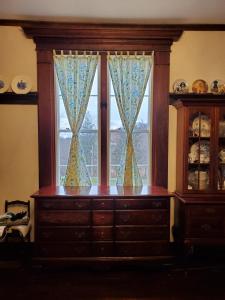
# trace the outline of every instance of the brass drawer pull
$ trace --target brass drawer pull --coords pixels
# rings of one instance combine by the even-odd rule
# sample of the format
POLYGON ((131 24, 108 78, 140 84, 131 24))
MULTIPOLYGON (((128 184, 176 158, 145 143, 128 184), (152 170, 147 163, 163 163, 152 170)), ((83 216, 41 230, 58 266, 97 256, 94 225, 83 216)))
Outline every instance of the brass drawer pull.
POLYGON ((202 223, 201 228, 203 231, 208 232, 212 229, 212 226, 209 224, 203 224, 202 223))
POLYGON ((152 204, 153 207, 157 208, 162 207, 162 203, 157 201, 153 201, 152 204))

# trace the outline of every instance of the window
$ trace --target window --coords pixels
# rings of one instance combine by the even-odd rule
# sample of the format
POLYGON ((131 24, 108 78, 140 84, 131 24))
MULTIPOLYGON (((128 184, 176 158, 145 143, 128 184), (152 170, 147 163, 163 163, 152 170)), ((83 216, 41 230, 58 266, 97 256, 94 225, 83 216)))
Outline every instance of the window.
MULTIPOLYGON (((119 113, 116 101, 115 93, 109 71, 105 73, 103 78, 100 78, 101 61, 95 74, 87 109, 85 115, 79 134, 79 140, 84 153, 85 162, 92 185, 97 185, 101 184, 101 156, 100 149, 104 148, 107 155, 108 162, 103 166, 108 166, 107 175, 108 173, 108 184, 112 185, 116 185, 117 177, 121 160, 122 147, 125 147, 126 135, 119 113), (108 117, 100 122, 100 111, 101 103, 100 94, 101 88, 100 83, 106 85, 109 81, 108 95, 107 99, 108 117), (108 137, 108 146, 104 140, 100 141, 100 131, 108 127, 107 133, 108 137)), ((138 167, 141 178, 144 185, 150 184, 150 139, 151 92, 151 77, 150 75, 147 85, 144 96, 133 133, 133 143, 138 167)), ((57 184, 61 186, 64 182, 69 154, 72 135, 63 100, 57 78, 55 75, 56 81, 56 99, 57 125, 56 148, 57 157, 56 161, 57 179, 57 184)))
MULTIPOLYGON (((94 51, 101 51, 101 80, 101 87, 99 95, 99 101, 101 101, 101 108, 99 111, 100 121, 107 119, 105 104, 107 96, 106 91, 107 84, 106 79, 106 57, 108 51, 143 51, 150 52, 154 51, 154 73, 152 86, 153 90, 152 116, 151 121, 152 124, 151 137, 151 179, 152 185, 167 187, 168 175, 167 169, 168 163, 168 102, 169 80, 170 58, 171 45, 181 37, 182 29, 161 25, 135 25, 125 24, 121 25, 115 24, 111 25, 105 24, 59 24, 61 23, 45 26, 38 24, 30 24, 23 26, 23 30, 27 36, 32 37, 36 43, 37 55, 38 93, 39 155, 39 187, 50 186, 55 186, 57 182, 56 177, 56 144, 56 123, 54 81, 54 73, 53 50, 75 50, 82 51, 86 49, 94 51)), ((107 154, 102 147, 97 149, 101 154, 101 162, 99 159, 100 179, 99 183, 105 185, 107 176, 106 168, 107 154)), ((107 135, 100 130, 99 135, 103 141, 107 141, 107 135)))

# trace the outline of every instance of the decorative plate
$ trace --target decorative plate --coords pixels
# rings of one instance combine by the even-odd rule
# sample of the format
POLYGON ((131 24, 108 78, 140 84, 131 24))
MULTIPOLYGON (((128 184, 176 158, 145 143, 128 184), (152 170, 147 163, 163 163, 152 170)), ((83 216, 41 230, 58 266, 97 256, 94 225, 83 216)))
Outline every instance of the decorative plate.
POLYGON ((210 91, 215 94, 225 94, 225 82, 221 80, 217 79, 213 81, 210 86, 210 91))
POLYGON ((202 140, 202 141, 194 143, 190 148, 189 158, 189 162, 192 163, 209 163, 210 159, 210 145, 209 141, 202 140), (200 149, 200 154, 199 152, 200 149))
POLYGON ((9 88, 9 80, 3 76, 1 74, 0 76, 0 93, 2 93, 6 92, 9 88))
POLYGON ((26 94, 30 91, 32 87, 31 80, 28 76, 22 75, 18 75, 20 76, 16 76, 12 81, 11 86, 13 91, 17 94, 26 94))
POLYGON ((225 148, 222 148, 219 153, 219 157, 222 163, 225 163, 225 148))
POLYGON ((210 137, 210 133, 211 125, 209 117, 206 115, 202 115, 195 118, 192 123, 192 132, 193 136, 199 136, 199 132, 201 137, 210 137))
POLYGON ((201 79, 197 79, 199 80, 195 80, 192 85, 192 91, 195 93, 207 93, 208 89, 208 84, 206 83, 207 82, 201 79))
POLYGON ((174 93, 182 94, 184 93, 188 93, 188 85, 186 81, 182 79, 179 79, 175 81, 173 85, 173 89, 174 93))

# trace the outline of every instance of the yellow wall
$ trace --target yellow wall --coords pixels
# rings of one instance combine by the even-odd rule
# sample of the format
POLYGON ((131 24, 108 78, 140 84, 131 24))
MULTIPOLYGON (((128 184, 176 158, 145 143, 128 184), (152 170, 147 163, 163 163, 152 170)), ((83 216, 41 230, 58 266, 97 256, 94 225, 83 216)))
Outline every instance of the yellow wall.
MULTIPOLYGON (((31 194, 38 188, 38 143, 37 120, 37 106, 0 105, 0 112, 0 206, 0 210, 3 209, 3 204, 5 199, 28 199, 31 194)), ((171 58, 170 89, 172 92, 172 85, 175 80, 181 78, 187 80, 190 86, 194 80, 200 78, 204 79, 209 83, 215 79, 221 79, 225 80, 225 32, 184 32, 180 40, 172 46, 171 58)), ((26 38, 19 27, 0 27, 0 74, 6 76, 11 80, 14 76, 22 74, 27 75, 32 79, 34 92, 37 88, 36 61, 35 45, 32 40, 26 38)), ((169 115, 169 179, 168 184, 171 191, 175 189, 176 138, 176 110, 170 106, 169 115)), ((173 220, 173 208, 171 217, 173 220)))
MULTIPOLYGON (((38 140, 37 117, 37 107, 34 105, 0 105, 0 194, 0 212, 3 212, 4 200, 22 199, 27 200, 32 193, 38 188, 38 140)), ((37 91, 36 58, 35 45, 33 41, 25 38, 21 29, 13 27, 0 27, 0 74, 9 78, 10 82, 15 75, 28 75, 32 80, 33 85, 32 90, 37 91)), ((33 210, 33 204, 30 209, 33 210)))

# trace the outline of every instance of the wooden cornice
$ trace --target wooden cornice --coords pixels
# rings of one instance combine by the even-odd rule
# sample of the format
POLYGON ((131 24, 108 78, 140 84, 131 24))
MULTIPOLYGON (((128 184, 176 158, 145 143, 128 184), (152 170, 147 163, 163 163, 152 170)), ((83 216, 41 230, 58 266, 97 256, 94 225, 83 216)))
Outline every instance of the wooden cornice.
POLYGON ((148 24, 144 25, 132 24, 112 24, 80 23, 62 22, 40 21, 17 20, 7 19, 2 19, 0 22, 0 26, 19 26, 25 28, 36 27, 42 28, 46 27, 51 28, 59 28, 59 27, 68 29, 74 26, 101 26, 106 27, 108 26, 116 28, 129 27, 129 28, 134 27, 146 27, 151 28, 157 30, 171 30, 194 31, 225 31, 225 24, 148 24))
MULTIPOLYGON (((66 49, 107 51, 114 50, 129 50, 170 51, 170 47, 174 41, 177 41, 180 37, 183 31, 179 29, 171 27, 156 25, 145 25, 123 24, 93 24, 71 23, 39 22, 20 21, 17 25, 21 25, 27 37, 34 39, 38 50, 66 49)), ((16 21, 7 23, 5 19, 5 22, 1 21, 0 25, 15 25, 16 21)))
POLYGON ((201 106, 208 105, 224 105, 225 101, 225 94, 216 94, 210 93, 200 94, 192 93, 180 94, 170 93, 169 96, 169 103, 177 108, 184 106, 195 105, 203 105, 201 106))

